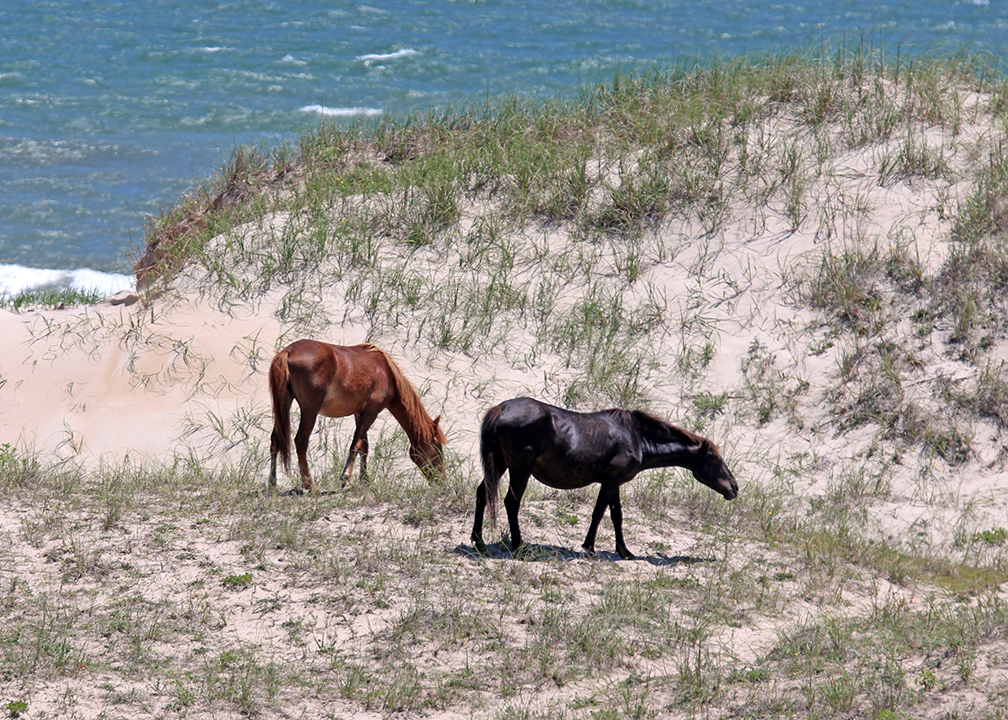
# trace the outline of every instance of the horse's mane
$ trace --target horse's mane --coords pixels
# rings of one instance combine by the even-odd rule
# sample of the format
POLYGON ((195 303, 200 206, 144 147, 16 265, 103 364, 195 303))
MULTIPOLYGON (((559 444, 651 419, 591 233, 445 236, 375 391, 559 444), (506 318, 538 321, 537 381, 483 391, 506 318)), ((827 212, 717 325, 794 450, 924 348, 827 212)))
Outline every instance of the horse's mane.
POLYGON ((441 446, 446 444, 447 440, 439 424, 435 425, 422 403, 419 395, 412 384, 388 353, 372 344, 366 344, 362 346, 368 351, 380 354, 386 362, 392 374, 398 396, 405 412, 412 424, 421 435, 420 441, 436 443, 441 446))
POLYGON ((621 413, 624 421, 637 427, 646 439, 658 442, 677 442, 687 445, 699 445, 706 441, 715 452, 719 452, 714 443, 694 433, 677 426, 642 410, 616 410, 621 413))

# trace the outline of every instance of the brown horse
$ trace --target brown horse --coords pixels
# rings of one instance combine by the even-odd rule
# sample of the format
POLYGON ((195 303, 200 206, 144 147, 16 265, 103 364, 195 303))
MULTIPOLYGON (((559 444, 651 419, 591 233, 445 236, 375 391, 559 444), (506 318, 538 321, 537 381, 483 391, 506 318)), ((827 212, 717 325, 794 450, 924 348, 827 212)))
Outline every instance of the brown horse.
POLYGON ((624 559, 635 558, 624 543, 619 488, 643 470, 671 466, 683 467, 691 471, 697 480, 731 500, 737 496, 738 484, 713 443, 644 412, 613 409, 585 414, 565 410, 526 397, 506 401, 490 409, 482 420, 480 444, 485 480, 478 486, 472 540, 479 553, 488 551, 482 536, 484 510, 488 505, 491 523, 495 523, 499 481, 505 470, 509 471, 509 488, 504 501, 508 516, 513 550, 519 552, 522 543, 518 522, 518 510, 530 475, 549 487, 560 489, 576 489, 598 482, 601 486, 583 549, 593 556, 597 529, 607 506, 614 526, 617 553, 624 559))
POLYGON ((349 482, 356 454, 361 456, 360 476, 365 476, 368 450, 367 432, 381 411, 387 408, 404 429, 410 441, 410 456, 429 480, 444 477, 443 447, 446 439, 439 425, 440 417, 432 421, 413 386, 388 354, 371 344, 344 347, 302 338, 276 353, 269 370, 269 384, 273 405, 274 428, 271 437, 270 489, 275 490, 277 455, 281 455, 285 468, 290 469, 290 412, 292 401, 297 399, 301 412, 300 424, 294 440, 304 489, 313 490, 313 484, 306 458, 309 437, 319 414, 329 417, 355 416, 356 428, 342 476, 343 487, 349 482))

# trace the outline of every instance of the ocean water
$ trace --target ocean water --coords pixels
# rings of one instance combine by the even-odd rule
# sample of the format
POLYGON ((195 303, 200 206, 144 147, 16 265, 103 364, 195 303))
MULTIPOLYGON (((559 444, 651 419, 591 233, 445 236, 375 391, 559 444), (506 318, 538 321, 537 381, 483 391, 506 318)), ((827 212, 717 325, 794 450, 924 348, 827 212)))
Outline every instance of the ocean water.
POLYGON ((270 145, 292 138, 321 121, 354 122, 383 116, 478 104, 506 95, 537 98, 574 96, 580 87, 610 81, 615 75, 692 60, 778 52, 807 52, 845 42, 941 56, 961 50, 989 55, 998 63, 1008 55, 1008 9, 1002 0, 796 1, 775 0, 663 2, 643 0, 389 0, 320 2, 265 0, 195 3, 160 0, 134 4, 100 0, 11 0, 0 5, 0 198, 0 295, 35 286, 76 286, 113 291, 130 285, 132 260, 142 244, 145 220, 173 204, 190 186, 219 169, 236 144, 270 145))

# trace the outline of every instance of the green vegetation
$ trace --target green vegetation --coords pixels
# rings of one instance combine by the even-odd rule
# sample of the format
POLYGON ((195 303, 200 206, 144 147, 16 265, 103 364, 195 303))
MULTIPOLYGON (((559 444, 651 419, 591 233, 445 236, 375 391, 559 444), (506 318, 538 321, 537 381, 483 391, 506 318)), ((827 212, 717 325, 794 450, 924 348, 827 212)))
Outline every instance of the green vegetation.
MULTIPOLYGON (((261 494, 268 452, 268 411, 192 417, 192 433, 210 431, 228 459, 203 460, 194 449, 166 463, 80 465, 1 447, 0 678, 10 700, 58 714, 74 709, 77 677, 107 690, 92 702, 160 715, 341 716, 358 712, 515 718, 791 717, 806 718, 1005 717, 1008 559, 1001 497, 969 484, 1003 472, 1005 460, 1008 242, 1007 83, 970 57, 890 63, 864 49, 827 59, 788 57, 735 61, 620 78, 569 103, 510 103, 352 128, 324 124, 292 145, 237 149, 220 174, 149 225, 151 290, 201 293, 224 309, 248 305, 278 318, 290 338, 352 323, 374 340, 393 338, 455 372, 428 394, 494 400, 507 372, 528 380, 523 391, 582 408, 614 404, 652 407, 717 440, 740 481, 741 497, 727 504, 680 471, 649 471, 623 490, 627 530, 649 557, 634 563, 576 557, 595 492, 556 493, 533 484, 522 509, 534 549, 523 559, 478 556, 466 545, 479 469, 468 442, 454 444, 444 484, 426 485, 408 463, 401 434, 371 439, 370 481, 311 497, 261 494), (46 559, 37 578, 16 570, 28 555, 46 559), (886 202, 912 209, 881 219, 875 211, 886 202)), ((160 296, 152 291, 145 309, 101 329, 129 348, 151 338, 160 296)), ((180 339, 164 378, 200 390, 207 364, 180 339)), ((319 428, 322 488, 335 488, 342 453, 330 422, 319 428)), ((235 346, 252 373, 263 373, 272 338, 235 346)), ((90 342, 89 333, 66 325, 66 342, 90 342)), ((611 547, 611 524, 603 522, 598 547, 611 547)))
POLYGON ((0 309, 8 308, 16 312, 35 307, 56 308, 85 305, 91 305, 103 299, 103 295, 94 291, 85 291, 67 288, 59 291, 53 290, 32 289, 20 292, 12 296, 0 295, 0 309))

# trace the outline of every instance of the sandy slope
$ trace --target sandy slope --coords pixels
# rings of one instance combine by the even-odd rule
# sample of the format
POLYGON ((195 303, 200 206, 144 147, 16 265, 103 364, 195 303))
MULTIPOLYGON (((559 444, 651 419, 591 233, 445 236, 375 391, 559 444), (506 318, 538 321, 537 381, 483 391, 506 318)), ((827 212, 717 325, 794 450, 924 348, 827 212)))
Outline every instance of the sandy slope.
MULTIPOLYGON (((821 314, 797 299, 799 279, 815 270, 825 250, 837 254, 856 237, 882 251, 897 245, 921 259, 925 272, 936 272, 948 252, 951 218, 938 204, 950 205, 968 189, 964 182, 947 187, 918 177, 882 185, 873 169, 879 148, 848 152, 810 191, 805 224, 795 233, 773 208, 734 208, 735 221, 711 238, 689 223, 670 223, 651 235, 641 277, 632 284, 619 277, 615 246, 595 248, 598 266, 614 268, 604 282, 629 305, 660 309, 665 320, 646 340, 658 366, 649 372, 650 408, 678 423, 696 391, 741 395, 746 381, 742 362, 755 342, 786 379, 802 377, 810 385, 794 411, 805 431, 779 415, 764 426, 714 421, 718 441, 738 463, 747 482, 758 482, 776 460, 798 452, 828 459, 829 470, 807 480, 824 486, 837 472, 835 464, 861 455, 874 439, 873 427, 837 435, 824 401, 826 391, 837 383, 843 343, 828 344, 821 314), (708 342, 717 348, 701 379, 679 372, 676 363, 692 348, 708 342), (823 208, 833 203, 840 209, 854 197, 872 210, 854 229, 823 208)), ((253 303, 215 303, 205 292, 212 282, 193 267, 168 292, 136 303, 14 313, 0 310, 0 334, 6 346, 0 366, 0 442, 93 463, 130 456, 162 459, 192 454, 206 462, 268 441, 268 396, 264 374, 274 351, 299 335, 273 315, 284 289, 276 288, 253 303)), ((370 339, 392 352, 422 392, 432 415, 443 414, 452 449, 463 462, 474 457, 477 420, 492 403, 523 393, 558 402, 557 388, 576 371, 537 344, 532 332, 510 321, 507 343, 490 357, 473 358, 415 343, 408 330, 386 323, 378 328, 345 303, 338 285, 323 298, 333 322, 318 337, 345 345, 370 339)), ((948 492, 960 498, 976 494, 991 511, 990 523, 1008 525, 1008 518, 998 511, 1008 487, 1005 474, 981 468, 997 457, 1001 445, 997 430, 978 420, 970 471, 947 476, 948 492)), ((947 354, 940 330, 929 339, 911 339, 922 362, 920 381, 941 375, 967 381, 976 371, 947 354)), ((921 519, 910 509, 919 494, 913 464, 908 465, 895 507, 885 509, 883 518, 896 531, 921 519)), ((968 126, 958 138, 944 138, 950 161, 966 168, 993 128, 968 126)), ((572 242, 563 228, 532 226, 520 243, 547 241, 552 247, 565 248, 572 242)), ((435 279, 450 264, 434 250, 415 252, 411 262, 435 279)), ((583 296, 589 284, 572 283, 561 292, 560 305, 583 296)), ((538 266, 532 264, 516 272, 531 286, 537 280, 538 266)), ((459 236, 484 208, 472 205, 460 225, 459 236)), ((933 518, 946 534, 956 518, 933 518)), ((376 428, 392 430, 392 419, 384 416, 376 428)), ((313 463, 329 461, 314 450, 313 463)))

